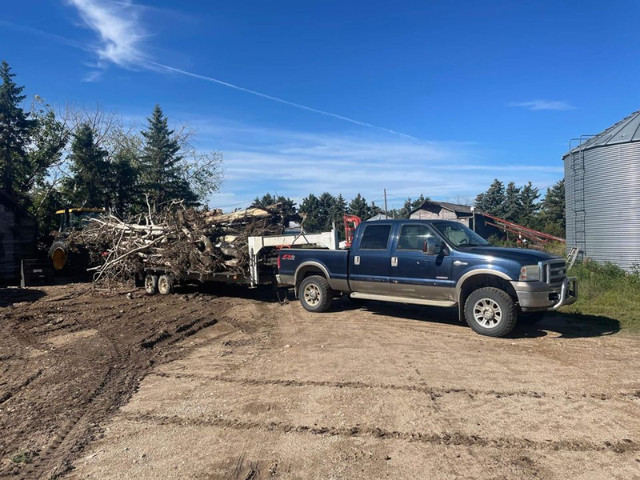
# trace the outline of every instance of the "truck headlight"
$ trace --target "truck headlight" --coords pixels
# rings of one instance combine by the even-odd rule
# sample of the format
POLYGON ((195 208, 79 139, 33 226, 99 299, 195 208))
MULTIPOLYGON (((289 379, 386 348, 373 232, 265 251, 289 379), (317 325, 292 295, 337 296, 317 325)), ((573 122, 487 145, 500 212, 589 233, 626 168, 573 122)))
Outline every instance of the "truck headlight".
POLYGON ((529 265, 521 267, 519 278, 519 281, 536 281, 540 280, 540 269, 539 265, 529 265))

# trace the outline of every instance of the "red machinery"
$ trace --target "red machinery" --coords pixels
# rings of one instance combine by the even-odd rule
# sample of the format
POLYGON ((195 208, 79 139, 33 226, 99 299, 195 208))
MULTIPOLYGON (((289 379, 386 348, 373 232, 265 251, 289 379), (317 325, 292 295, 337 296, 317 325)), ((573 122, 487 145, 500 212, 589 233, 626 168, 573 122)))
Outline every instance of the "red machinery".
POLYGON ((353 215, 348 215, 344 214, 343 218, 345 230, 345 243, 346 247, 351 247, 355 230, 359 226, 362 221, 360 217, 353 215))

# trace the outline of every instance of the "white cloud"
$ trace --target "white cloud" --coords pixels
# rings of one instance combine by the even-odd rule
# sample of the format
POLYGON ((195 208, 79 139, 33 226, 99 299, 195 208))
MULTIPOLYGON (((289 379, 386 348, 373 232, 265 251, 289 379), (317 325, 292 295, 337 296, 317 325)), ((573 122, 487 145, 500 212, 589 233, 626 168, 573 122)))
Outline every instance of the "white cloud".
POLYGON ((98 0, 67 0, 69 4, 75 6, 86 26, 98 33, 100 40, 95 52, 99 58, 98 69, 85 76, 86 81, 98 80, 109 61, 123 68, 134 69, 138 68, 182 75, 216 84, 274 102, 364 127, 384 131, 400 137, 413 138, 412 136, 392 129, 288 100, 224 81, 215 77, 196 73, 153 61, 143 51, 143 41, 147 36, 137 13, 143 8, 129 1, 121 2, 106 2, 98 0))
POLYGON ((389 193, 390 207, 400 207, 406 197, 415 198, 422 193, 436 199, 446 201, 473 200, 478 193, 486 190, 495 177, 522 185, 530 180, 542 190, 562 177, 562 166, 525 165, 516 162, 502 163, 492 161, 481 145, 462 142, 427 142, 379 136, 334 134, 329 133, 319 134, 233 124, 227 120, 191 122, 198 130, 202 145, 222 149, 224 157, 225 179, 221 194, 234 192, 235 202, 222 203, 226 198, 215 196, 210 199, 211 206, 234 204, 245 207, 255 196, 270 192, 300 199, 311 193, 319 194, 326 191, 336 195, 341 192, 348 199, 360 192, 370 201, 381 204, 384 187, 389 193))
POLYGON ((136 66, 145 59, 142 44, 147 35, 138 18, 139 9, 129 2, 101 2, 97 0, 67 0, 70 4, 76 7, 85 25, 98 34, 100 41, 95 47, 95 51, 100 61, 99 67, 105 67, 106 63, 110 62, 122 67, 131 68, 136 66))
POLYGON ((536 111, 541 110, 547 110, 560 111, 573 110, 577 108, 568 103, 563 101, 553 101, 537 99, 537 100, 528 101, 524 102, 513 102, 509 103, 509 107, 518 107, 525 108, 536 111))

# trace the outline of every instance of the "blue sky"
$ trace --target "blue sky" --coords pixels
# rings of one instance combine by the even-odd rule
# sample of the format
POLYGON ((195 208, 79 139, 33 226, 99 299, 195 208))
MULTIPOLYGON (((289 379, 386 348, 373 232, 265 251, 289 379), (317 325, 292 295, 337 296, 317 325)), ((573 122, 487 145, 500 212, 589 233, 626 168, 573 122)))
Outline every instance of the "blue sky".
POLYGON ((198 129, 198 148, 221 150, 224 156, 225 182, 209 203, 213 206, 242 206, 267 191, 297 198, 326 191, 351 197, 359 192, 380 204, 386 186, 391 207, 400 207, 403 198, 423 194, 445 201, 470 201, 496 177, 521 184, 529 180, 542 190, 563 177, 561 158, 571 137, 598 132, 639 108, 637 81, 639 68, 636 40, 640 3, 636 1, 416 1, 257 1, 233 2, 163 1, 144 3, 90 0, 53 0, 49 2, 5 2, 0 17, 0 57, 8 61, 29 95, 37 94, 58 107, 70 102, 91 107, 97 103, 141 126, 157 102, 174 124, 188 123, 198 129))

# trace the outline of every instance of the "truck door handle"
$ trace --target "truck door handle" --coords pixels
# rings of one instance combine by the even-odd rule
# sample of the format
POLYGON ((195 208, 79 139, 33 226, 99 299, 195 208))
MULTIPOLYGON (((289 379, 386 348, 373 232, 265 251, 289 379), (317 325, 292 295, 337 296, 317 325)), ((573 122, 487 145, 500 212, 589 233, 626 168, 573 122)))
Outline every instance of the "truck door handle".
POLYGON ((457 260, 453 262, 454 267, 455 266, 464 266, 468 265, 468 262, 460 261, 461 260, 457 260))
POLYGON ((397 267, 398 265, 398 257, 391 257, 391 266, 393 267, 397 267))
POLYGON ((360 256, 354 256, 354 265, 360 265, 360 256))

